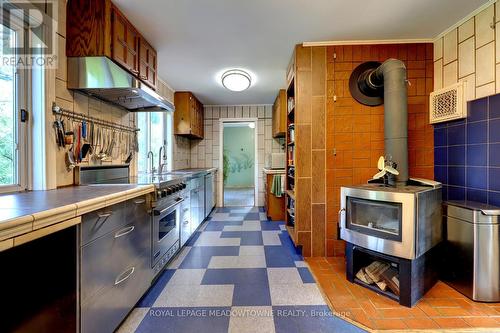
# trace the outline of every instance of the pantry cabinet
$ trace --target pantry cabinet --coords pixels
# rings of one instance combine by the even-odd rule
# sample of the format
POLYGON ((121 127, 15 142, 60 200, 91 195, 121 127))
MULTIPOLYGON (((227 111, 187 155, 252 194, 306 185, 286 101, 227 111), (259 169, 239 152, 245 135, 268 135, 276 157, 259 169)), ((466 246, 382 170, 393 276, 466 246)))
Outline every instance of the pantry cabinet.
POLYGON ((287 118, 287 103, 286 90, 282 88, 279 92, 273 105, 272 122, 272 133, 274 138, 285 137, 286 133, 287 121, 286 116, 287 118))
POLYGON ((117 7, 109 0, 69 0, 67 4, 67 23, 66 56, 71 57, 106 56, 114 61, 144 83, 156 90, 157 86, 157 52, 117 7))
POLYGON ((174 114, 174 134, 176 135, 188 137, 194 139, 203 139, 204 135, 204 117, 203 104, 190 92, 176 92, 174 98, 174 102, 176 110, 174 114))

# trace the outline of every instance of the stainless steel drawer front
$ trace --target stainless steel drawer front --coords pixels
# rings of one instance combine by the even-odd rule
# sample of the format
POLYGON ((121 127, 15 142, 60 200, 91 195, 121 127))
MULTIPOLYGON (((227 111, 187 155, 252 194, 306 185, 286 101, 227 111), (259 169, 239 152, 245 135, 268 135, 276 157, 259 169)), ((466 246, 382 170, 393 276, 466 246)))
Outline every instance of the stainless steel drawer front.
POLYGON ((110 232, 118 227, 126 225, 127 221, 125 217, 126 202, 123 202, 118 204, 108 207, 83 215, 82 220, 81 234, 82 240, 82 244, 86 244, 110 232))

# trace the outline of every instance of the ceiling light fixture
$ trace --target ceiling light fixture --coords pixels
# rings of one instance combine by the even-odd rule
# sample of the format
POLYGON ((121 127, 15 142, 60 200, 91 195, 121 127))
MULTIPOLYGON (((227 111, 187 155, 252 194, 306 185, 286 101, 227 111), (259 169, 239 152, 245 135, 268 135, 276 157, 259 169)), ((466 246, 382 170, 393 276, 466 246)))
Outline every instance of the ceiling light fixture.
POLYGON ((251 86, 252 80, 250 74, 242 70, 237 69, 233 69, 227 71, 222 74, 221 81, 223 86, 230 91, 239 92, 243 91, 247 89, 251 86))

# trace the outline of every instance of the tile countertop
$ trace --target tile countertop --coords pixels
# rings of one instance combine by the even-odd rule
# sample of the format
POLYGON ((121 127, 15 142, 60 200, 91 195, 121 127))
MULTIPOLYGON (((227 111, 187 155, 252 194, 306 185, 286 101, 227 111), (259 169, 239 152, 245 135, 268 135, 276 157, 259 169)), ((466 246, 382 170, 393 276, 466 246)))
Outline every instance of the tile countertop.
POLYGON ((13 244, 14 237, 53 225, 101 208, 146 194, 154 191, 154 185, 126 185, 98 185, 74 186, 45 191, 35 191, 23 192, 0 195, 0 244, 0 251, 9 248, 9 242, 13 244))
POLYGON ((286 172, 286 170, 284 169, 273 169, 263 168, 263 172, 266 174, 285 174, 286 172))

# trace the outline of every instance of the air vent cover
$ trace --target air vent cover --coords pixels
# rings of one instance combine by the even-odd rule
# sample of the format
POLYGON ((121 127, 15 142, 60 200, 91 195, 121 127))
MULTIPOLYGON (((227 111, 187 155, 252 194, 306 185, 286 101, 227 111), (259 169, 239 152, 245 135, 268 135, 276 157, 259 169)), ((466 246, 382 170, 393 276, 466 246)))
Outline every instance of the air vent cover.
POLYGON ((445 88, 435 91, 430 94, 430 123, 432 124, 465 118, 467 115, 467 111, 465 93, 465 88, 466 82, 461 82, 445 88))

